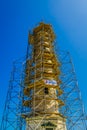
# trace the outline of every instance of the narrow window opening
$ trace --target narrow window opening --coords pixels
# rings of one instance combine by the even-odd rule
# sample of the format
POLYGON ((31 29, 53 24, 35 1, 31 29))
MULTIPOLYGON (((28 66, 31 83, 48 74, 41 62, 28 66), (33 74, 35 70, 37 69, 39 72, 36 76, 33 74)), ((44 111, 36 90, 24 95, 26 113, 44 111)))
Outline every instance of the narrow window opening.
POLYGON ((49 94, 48 88, 45 88, 44 91, 45 94, 49 94))
POLYGON ((46 128, 46 130, 53 130, 53 128, 46 128))

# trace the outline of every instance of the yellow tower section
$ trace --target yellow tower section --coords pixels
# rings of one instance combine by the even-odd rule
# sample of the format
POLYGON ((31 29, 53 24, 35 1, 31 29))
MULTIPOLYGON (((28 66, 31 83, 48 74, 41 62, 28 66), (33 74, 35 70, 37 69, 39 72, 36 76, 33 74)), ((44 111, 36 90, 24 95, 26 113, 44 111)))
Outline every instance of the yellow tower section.
POLYGON ((25 117, 26 117, 26 130, 66 130, 66 126, 65 122, 66 120, 64 116, 59 112, 59 108, 63 106, 64 104, 62 100, 58 99, 58 98, 63 92, 60 88, 60 84, 61 82, 59 78, 60 74, 61 73, 59 69, 60 63, 56 57, 56 55, 54 49, 54 45, 53 43, 55 38, 55 34, 54 33, 51 25, 43 23, 40 23, 40 25, 33 29, 33 30, 32 34, 29 34, 29 44, 31 44, 33 49, 32 54, 32 58, 29 60, 27 60, 26 68, 25 85, 24 91, 24 95, 29 98, 23 101, 23 105, 28 108, 29 107, 30 108, 30 112, 29 114, 27 113, 25 117))

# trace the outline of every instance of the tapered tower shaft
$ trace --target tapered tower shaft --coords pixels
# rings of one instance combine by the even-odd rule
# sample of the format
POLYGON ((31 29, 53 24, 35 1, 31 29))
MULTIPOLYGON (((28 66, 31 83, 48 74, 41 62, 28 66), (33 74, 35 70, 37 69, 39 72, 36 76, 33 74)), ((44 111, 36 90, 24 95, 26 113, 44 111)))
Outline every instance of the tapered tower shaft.
MULTIPOLYGON (((38 128, 38 130, 41 129, 41 125, 43 127, 45 126, 43 124, 47 125, 48 124, 47 128, 53 126, 49 126, 49 124, 54 125, 56 128, 56 130, 65 130, 65 119, 58 109, 64 105, 63 101, 57 98, 64 92, 60 89, 60 84, 61 82, 59 78, 60 74, 61 73, 59 69, 60 63, 56 57, 56 55, 54 51, 54 47, 53 43, 55 38, 55 35, 52 29, 51 25, 42 23, 40 23, 40 25, 38 27, 34 28, 33 33, 29 35, 29 43, 32 44, 33 50, 32 54, 32 58, 31 60, 27 60, 26 70, 25 85, 24 93, 25 95, 30 97, 30 99, 26 100, 24 100, 23 105, 31 108, 31 113, 30 117, 27 115, 28 124, 32 127, 34 118, 43 118, 45 114, 45 116, 44 120, 41 122, 43 122, 38 128), (54 120, 56 117, 56 123, 55 121, 51 122, 48 120, 54 120), (57 123, 58 120, 59 122, 59 124, 55 124, 57 123), (32 120, 31 122, 31 117, 33 118, 32 120), (44 122, 45 120, 47 122, 44 122)), ((38 122, 35 124, 37 125, 40 123, 38 122)), ((31 128, 28 129, 31 130, 31 128)))

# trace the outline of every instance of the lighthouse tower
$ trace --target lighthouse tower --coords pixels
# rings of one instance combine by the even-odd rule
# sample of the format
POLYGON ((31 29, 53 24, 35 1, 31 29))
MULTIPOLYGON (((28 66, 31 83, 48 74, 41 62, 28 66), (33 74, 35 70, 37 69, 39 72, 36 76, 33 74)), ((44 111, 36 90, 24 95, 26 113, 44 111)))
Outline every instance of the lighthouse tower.
POLYGON ((25 78, 25 87, 23 91, 26 98, 26 99, 23 100, 23 103, 24 107, 29 108, 29 111, 23 115, 25 117, 26 123, 26 130, 66 130, 66 118, 60 113, 59 108, 63 106, 64 104, 64 102, 63 101, 59 99, 59 96, 63 94, 63 92, 60 87, 61 82, 59 78, 60 74, 61 73, 59 68, 60 64, 60 63, 57 57, 56 56, 54 49, 54 45, 55 35, 54 33, 51 25, 43 23, 40 23, 39 26, 35 27, 32 32, 33 33, 29 34, 29 43, 32 47, 32 55, 31 59, 27 59, 26 63, 25 78))

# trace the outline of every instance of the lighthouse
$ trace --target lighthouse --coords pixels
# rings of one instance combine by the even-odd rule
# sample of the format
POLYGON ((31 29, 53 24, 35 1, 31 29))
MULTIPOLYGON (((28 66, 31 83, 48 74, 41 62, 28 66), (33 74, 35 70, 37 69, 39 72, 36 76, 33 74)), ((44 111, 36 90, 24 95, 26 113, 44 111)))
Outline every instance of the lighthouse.
POLYGON ((29 109, 30 110, 23 115, 26 121, 26 130, 67 130, 66 127, 66 117, 63 116, 65 115, 62 115, 59 109, 64 106, 64 102, 59 98, 63 93, 63 92, 60 87, 61 82, 62 82, 59 77, 61 73, 60 68, 61 63, 60 62, 56 55, 54 48, 55 44, 54 46, 55 35, 51 25, 50 24, 46 24, 42 22, 40 24, 33 29, 32 33, 29 34, 29 44, 31 45, 32 49, 31 59, 27 59, 26 61, 25 78, 25 86, 23 92, 26 98, 26 99, 23 100, 23 106, 29 109))

